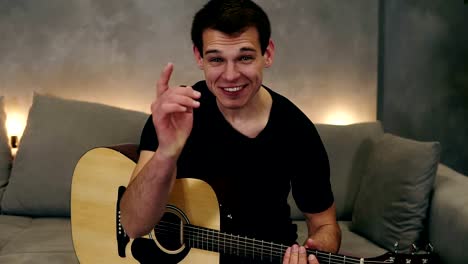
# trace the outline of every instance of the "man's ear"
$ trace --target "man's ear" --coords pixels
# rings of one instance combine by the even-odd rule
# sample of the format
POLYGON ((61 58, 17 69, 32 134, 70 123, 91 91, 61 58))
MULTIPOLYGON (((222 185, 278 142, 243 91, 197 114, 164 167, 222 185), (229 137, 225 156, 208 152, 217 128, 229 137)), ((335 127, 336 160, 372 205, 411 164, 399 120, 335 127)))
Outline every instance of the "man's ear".
POLYGON ((193 51, 196 62, 198 64, 199 68, 203 70, 203 59, 200 52, 196 46, 194 44, 193 46, 193 51))
POLYGON ((274 43, 270 38, 268 45, 264 54, 265 63, 265 67, 268 68, 273 64, 275 52, 275 47, 274 43))

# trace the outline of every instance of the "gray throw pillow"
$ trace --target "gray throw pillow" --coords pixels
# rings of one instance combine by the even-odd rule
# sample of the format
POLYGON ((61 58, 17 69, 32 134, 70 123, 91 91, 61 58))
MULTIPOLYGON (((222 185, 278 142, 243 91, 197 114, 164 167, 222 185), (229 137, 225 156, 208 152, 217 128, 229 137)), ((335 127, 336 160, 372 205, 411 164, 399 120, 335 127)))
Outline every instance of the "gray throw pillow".
MULTIPOLYGON (((383 136, 383 131, 382 124, 378 121, 358 123, 348 125, 315 124, 321 138, 328 155, 330 170, 330 179, 336 206, 337 216, 338 220, 350 221, 354 203, 359 187, 355 182, 360 182, 363 172, 367 163, 371 142, 380 138, 383 136)), ((290 192, 288 202, 291 208, 291 218, 295 220, 304 219, 302 212, 297 207, 290 192)))
POLYGON ((149 115, 145 113, 118 108, 101 104, 59 98, 35 93, 25 129, 15 160, 11 173, 9 184, 6 189, 2 203, 4 213, 9 214, 35 216, 70 216, 70 202, 71 182, 75 166, 82 155, 92 148, 127 143, 138 143, 142 129, 149 115))
POLYGON ((5 188, 8 183, 12 158, 8 137, 6 129, 6 114, 4 108, 4 97, 0 95, 0 202, 2 199, 5 188))
POLYGON ((440 155, 441 148, 439 142, 423 142, 407 139, 386 133, 381 140, 375 142, 371 150, 367 170, 363 176, 359 191, 355 203, 350 230, 362 235, 387 250, 392 250, 395 242, 399 243, 399 249, 409 249, 412 243, 418 243, 422 233, 428 210, 430 194, 432 190, 440 155))
POLYGON ((366 122, 342 126, 338 125, 320 124, 316 126, 325 147, 328 155, 330 166, 330 177, 336 206, 337 216, 339 220, 351 221, 353 207, 359 187, 354 183, 360 182, 369 156, 369 151, 373 141, 380 139, 384 135, 382 124, 378 121, 366 122))

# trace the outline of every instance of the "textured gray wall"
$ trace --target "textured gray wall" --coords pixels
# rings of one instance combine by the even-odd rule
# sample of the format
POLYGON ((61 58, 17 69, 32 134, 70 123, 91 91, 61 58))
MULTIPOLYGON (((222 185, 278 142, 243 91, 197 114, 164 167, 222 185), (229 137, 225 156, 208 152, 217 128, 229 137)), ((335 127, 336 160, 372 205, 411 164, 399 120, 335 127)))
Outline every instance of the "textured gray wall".
MULTIPOLYGON (((46 93, 63 97, 98 102, 148 112, 150 104, 155 95, 154 84, 163 66, 169 61, 175 62, 173 84, 195 82, 203 77, 193 60, 189 32, 193 13, 204 4, 206 0, 181 0, 163 1, 141 0, 64 0, 0 0, 0 95, 5 95, 8 112, 15 112, 26 115, 32 99, 33 92, 46 93)), ((275 65, 266 71, 265 84, 291 98, 314 122, 328 122, 331 114, 343 111, 344 118, 349 114, 349 122, 375 120, 376 116, 377 13, 377 0, 353 0, 349 1, 333 0, 256 0, 270 15, 272 22, 273 38, 276 43, 277 51, 275 65)))
POLYGON ((383 122, 386 131, 398 134, 407 137, 422 140, 440 141, 442 148, 441 161, 468 176, 468 36, 468 5, 460 1, 430 0, 393 0, 385 2, 384 39, 382 79, 382 85, 379 89, 382 104, 379 108, 379 117, 383 122))

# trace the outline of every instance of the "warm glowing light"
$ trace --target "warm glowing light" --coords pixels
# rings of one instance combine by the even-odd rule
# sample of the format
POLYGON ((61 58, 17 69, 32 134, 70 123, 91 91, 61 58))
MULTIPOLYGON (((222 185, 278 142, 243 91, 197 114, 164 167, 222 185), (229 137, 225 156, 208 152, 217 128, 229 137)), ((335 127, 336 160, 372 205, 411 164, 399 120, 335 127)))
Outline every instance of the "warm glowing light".
POLYGON ((336 125, 348 125, 356 122, 355 118, 349 113, 344 111, 336 111, 329 114, 329 115, 325 117, 324 123, 336 125))
POLYGON ((16 113, 8 113, 7 115, 6 126, 9 137, 13 136, 17 136, 19 139, 23 133, 26 123, 26 117, 23 115, 16 113))

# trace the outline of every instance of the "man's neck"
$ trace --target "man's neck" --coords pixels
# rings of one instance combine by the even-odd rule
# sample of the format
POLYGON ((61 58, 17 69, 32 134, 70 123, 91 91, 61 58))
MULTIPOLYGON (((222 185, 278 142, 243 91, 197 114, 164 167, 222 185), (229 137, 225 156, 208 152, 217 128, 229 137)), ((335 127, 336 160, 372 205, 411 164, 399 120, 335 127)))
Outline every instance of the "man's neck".
POLYGON ((230 109, 222 108, 218 103, 218 107, 221 112, 226 120, 237 130, 248 137, 254 138, 264 129, 268 121, 272 104, 272 98, 269 92, 262 86, 257 93, 252 99, 245 107, 238 109, 230 109))

